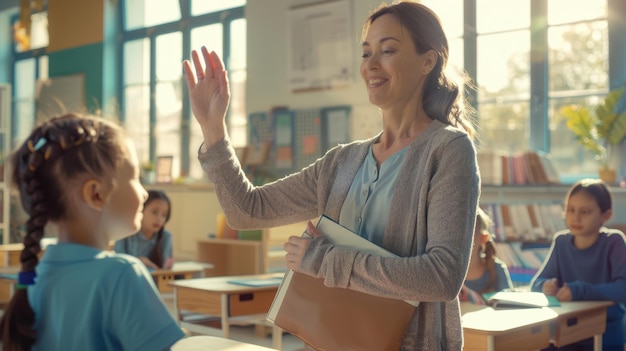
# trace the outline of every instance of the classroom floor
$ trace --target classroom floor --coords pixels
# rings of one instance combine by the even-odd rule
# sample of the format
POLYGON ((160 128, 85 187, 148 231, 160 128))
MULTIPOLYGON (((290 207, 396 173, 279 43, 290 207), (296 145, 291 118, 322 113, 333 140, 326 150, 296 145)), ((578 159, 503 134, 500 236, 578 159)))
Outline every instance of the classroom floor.
MULTIPOLYGON (((230 332, 231 334, 229 338, 235 340, 272 348, 272 340, 271 333, 266 337, 260 337, 255 335, 255 327, 252 325, 239 326, 241 325, 230 325, 230 332)), ((305 351, 304 346, 302 342, 294 336, 284 332, 282 340, 282 351, 305 351)), ((164 295, 163 299, 171 313, 173 313, 173 297, 171 296, 164 295)))

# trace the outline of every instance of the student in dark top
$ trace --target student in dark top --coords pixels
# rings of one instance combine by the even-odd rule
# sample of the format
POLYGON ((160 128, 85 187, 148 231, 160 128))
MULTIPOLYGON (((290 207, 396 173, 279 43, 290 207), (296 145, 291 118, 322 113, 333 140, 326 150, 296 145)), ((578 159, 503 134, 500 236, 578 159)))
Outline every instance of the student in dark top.
MULTIPOLYGON (((607 300, 616 302, 616 304, 608 308, 606 330, 603 336, 603 351, 624 351, 624 329, 623 325, 624 309, 622 303, 626 302, 626 244, 624 235, 621 231, 608 229, 603 226, 612 216, 612 199, 609 186, 603 181, 595 179, 584 179, 574 184, 567 193, 565 201, 565 221, 568 229, 558 232, 554 236, 549 255, 531 283, 531 290, 555 296, 561 301, 607 300)), ((593 350, 592 338, 573 345, 564 347, 558 350, 593 350)))

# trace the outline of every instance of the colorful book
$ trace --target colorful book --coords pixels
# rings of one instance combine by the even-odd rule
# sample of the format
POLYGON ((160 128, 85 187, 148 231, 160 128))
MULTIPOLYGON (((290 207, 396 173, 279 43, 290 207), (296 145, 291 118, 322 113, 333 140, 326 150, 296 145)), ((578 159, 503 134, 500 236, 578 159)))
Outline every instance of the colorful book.
MULTIPOLYGON (((286 273, 266 318, 276 325, 294 335, 316 350, 358 350, 362 351, 387 350, 396 350, 400 348, 403 337, 418 303, 376 296, 348 289, 326 287, 322 278, 316 278, 290 270, 286 273)), ((352 232, 326 216, 321 216, 317 226, 332 243, 339 247, 348 247, 377 256, 395 257, 395 255, 352 232)))

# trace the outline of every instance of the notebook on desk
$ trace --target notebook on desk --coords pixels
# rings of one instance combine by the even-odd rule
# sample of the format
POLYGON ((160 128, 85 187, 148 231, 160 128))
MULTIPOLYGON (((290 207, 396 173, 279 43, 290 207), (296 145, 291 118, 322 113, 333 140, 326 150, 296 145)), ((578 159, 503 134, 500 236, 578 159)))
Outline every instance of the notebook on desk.
POLYGON ((228 283, 233 284, 254 287, 279 286, 283 280, 283 276, 274 276, 276 277, 262 278, 252 278, 232 279, 227 281, 228 283))
POLYGON ((551 302, 545 294, 539 292, 519 291, 500 291, 489 295, 485 294, 483 296, 488 304, 494 308, 536 308, 554 306, 554 302, 551 302))
MULTIPOLYGON (((268 314, 267 319, 317 350, 342 350, 377 351, 396 350, 400 348, 403 336, 415 310, 416 303, 376 296, 348 289, 326 287, 322 279, 289 270, 279 288, 268 314)), ((395 257, 395 255, 352 232, 326 216, 322 216, 317 225, 327 238, 337 246, 354 248, 378 256, 395 257)))

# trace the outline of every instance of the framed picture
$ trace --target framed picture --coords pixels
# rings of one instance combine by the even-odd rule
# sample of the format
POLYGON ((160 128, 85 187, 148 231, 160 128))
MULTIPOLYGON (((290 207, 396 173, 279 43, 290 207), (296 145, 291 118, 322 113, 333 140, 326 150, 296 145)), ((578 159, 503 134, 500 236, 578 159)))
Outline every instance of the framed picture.
POLYGON ((173 156, 158 156, 156 163, 156 183, 172 183, 172 172, 173 156))

